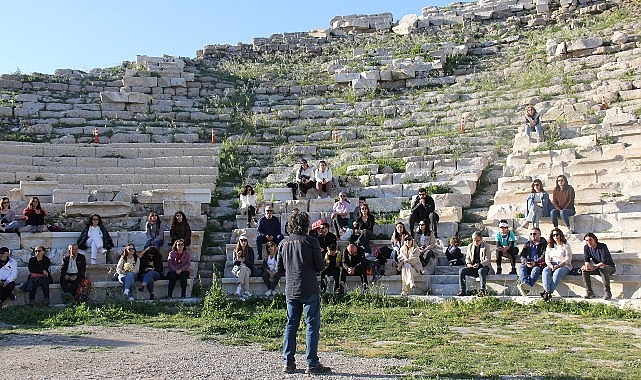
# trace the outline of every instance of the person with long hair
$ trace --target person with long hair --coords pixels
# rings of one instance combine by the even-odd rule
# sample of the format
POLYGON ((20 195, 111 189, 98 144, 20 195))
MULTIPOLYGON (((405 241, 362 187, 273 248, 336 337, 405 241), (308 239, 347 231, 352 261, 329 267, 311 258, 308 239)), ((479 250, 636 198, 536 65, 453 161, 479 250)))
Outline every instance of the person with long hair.
POLYGON ((267 242, 266 247, 267 251, 267 255, 264 257, 262 271, 262 278, 264 282, 268 289, 265 294, 265 296, 273 296, 277 294, 276 288, 282 275, 278 270, 277 265, 277 245, 273 242, 267 242))
POLYGON ((584 259, 584 264, 581 272, 586 290, 584 298, 588 299, 594 297, 594 293, 592 289, 590 275, 600 275, 604 289, 603 299, 608 300, 612 298, 610 283, 610 278, 616 271, 616 267, 608 248, 606 244, 598 242, 598 239, 595 234, 590 232, 584 235, 585 244, 583 253, 584 259))
POLYGON ((29 274, 28 281, 32 281, 32 285, 29 291, 29 303, 32 304, 35 300, 36 291, 38 287, 42 288, 44 299, 44 305, 50 305, 50 297, 49 284, 53 282, 50 270, 51 262, 45 253, 45 248, 41 245, 34 248, 34 255, 29 260, 28 266, 29 274))
POLYGON ((559 215, 568 228, 568 233, 572 233, 570 226, 569 217, 575 215, 575 192, 572 186, 569 185, 567 177, 564 175, 558 175, 556 181, 556 186, 553 191, 552 196, 552 202, 553 208, 550 213, 554 227, 558 228, 558 219, 559 215))
POLYGON ((239 209, 242 215, 247 215, 247 228, 251 228, 251 221, 254 220, 255 225, 257 222, 255 218, 257 211, 257 200, 254 189, 250 184, 244 186, 244 190, 240 193, 239 198, 240 205, 239 209))
POLYGON ((572 271, 572 250, 563 233, 557 226, 551 230, 548 242, 548 247, 545 253, 546 266, 543 270, 542 275, 542 283, 544 290, 540 295, 546 302, 550 300, 554 291, 561 282, 564 277, 572 271))
POLYGON ((532 141, 530 136, 532 131, 535 130, 537 134, 537 143, 540 143, 544 141, 543 128, 541 124, 540 115, 532 105, 528 105, 525 109, 525 131, 531 143, 532 141))
POLYGON ((436 240, 435 235, 430 228, 430 222, 427 218, 423 220, 418 223, 419 227, 415 237, 416 237, 415 244, 419 251, 419 255, 421 263, 425 268, 431 258, 436 258, 437 254, 433 251, 436 246, 436 240))
POLYGON ((464 257, 459 246, 458 246, 460 242, 457 236, 452 236, 449 240, 449 244, 445 251, 448 262, 450 266, 460 266, 465 265, 464 257))
POLYGON ((161 255, 159 251, 156 247, 150 246, 143 251, 140 257, 140 262, 138 276, 138 280, 142 283, 138 290, 141 292, 147 287, 150 301, 155 299, 154 290, 154 282, 162 278, 163 268, 163 263, 161 255))
POLYGON ((255 258, 253 248, 249 246, 247 236, 243 234, 239 238, 236 245, 233 258, 234 262, 234 267, 232 270, 232 274, 238 278, 237 288, 235 294, 236 296, 251 297, 252 295, 249 289, 249 279, 255 270, 254 265, 255 258))
POLYGON ((539 228, 539 221, 542 216, 550 215, 552 206, 550 201, 549 194, 544 190, 542 182, 540 179, 535 179, 531 185, 531 191, 526 200, 526 220, 520 227, 526 230, 531 222, 535 228, 539 228))
POLYGON ((113 241, 105 227, 100 216, 97 214, 92 214, 88 219, 84 228, 80 236, 77 241, 78 248, 82 250, 91 249, 90 264, 97 264, 97 254, 99 250, 101 254, 106 254, 108 250, 114 247, 113 241))
POLYGON ((177 240, 180 239, 184 240, 185 247, 189 247, 191 244, 191 238, 192 232, 186 216, 183 211, 177 211, 173 216, 171 221, 170 230, 171 245, 177 240))
POLYGON ((394 231, 390 240, 391 240, 392 249, 391 258, 397 261, 398 255, 400 250, 403 246, 405 237, 410 235, 406 229, 404 223, 398 221, 395 226, 394 231))
POLYGON ((185 248, 185 242, 181 238, 175 241, 173 245, 167 261, 168 269, 167 277, 169 281, 168 288, 168 298, 172 298, 174 289, 177 281, 180 280, 181 292, 181 298, 186 298, 187 281, 190 274, 190 266, 191 262, 189 253, 185 248))
POLYGON ((127 297, 129 301, 134 301, 133 286, 140 267, 140 261, 135 247, 132 243, 128 243, 121 254, 116 267, 116 272, 118 276, 118 281, 124 285, 124 290, 123 294, 127 297))
POLYGON ((20 232, 44 232, 48 231, 45 221, 46 212, 41 206, 40 201, 38 197, 32 197, 27 207, 23 210, 23 214, 25 218, 25 226, 19 229, 20 232))
POLYGON ((144 246, 146 248, 152 245, 159 249, 164 245, 164 231, 167 229, 165 223, 160 219, 159 214, 155 211, 151 211, 148 216, 145 226, 146 236, 147 240, 144 246))
POLYGON ((350 238, 350 242, 363 248, 366 253, 371 253, 370 241, 374 238, 373 230, 375 223, 374 217, 367 204, 362 204, 360 208, 362 215, 353 222, 354 232, 350 238))
POLYGON ((404 243, 399 252, 398 259, 398 271, 400 271, 402 280, 402 289, 401 296, 407 296, 411 290, 415 287, 415 279, 418 275, 423 273, 423 268, 421 261, 419 250, 414 243, 414 239, 408 234, 403 239, 404 243))
POLYGON ((9 197, 2 197, 0 209, 0 232, 13 232, 17 231, 19 227, 19 223, 16 219, 15 211, 11 209, 9 197))

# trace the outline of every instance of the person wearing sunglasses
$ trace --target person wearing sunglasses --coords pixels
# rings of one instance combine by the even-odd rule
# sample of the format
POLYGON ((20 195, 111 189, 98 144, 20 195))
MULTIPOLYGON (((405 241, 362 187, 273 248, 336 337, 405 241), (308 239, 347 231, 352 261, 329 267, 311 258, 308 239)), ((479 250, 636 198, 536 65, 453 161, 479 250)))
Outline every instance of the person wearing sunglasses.
POLYGON ((10 205, 10 201, 8 197, 2 197, 1 205, 0 210, 0 232, 16 232, 19 227, 19 222, 16 220, 17 218, 14 210, 12 210, 10 205))
POLYGON ((90 264, 97 264, 97 253, 105 254, 115 246, 110 235, 103 223, 101 218, 98 214, 94 214, 89 217, 81 234, 77 241, 77 245, 79 249, 84 250, 90 249, 90 264))
POLYGON ((521 265, 519 271, 519 283, 517 284, 517 288, 522 296, 527 296, 530 290, 534 285, 546 265, 545 262, 545 252, 547 245, 547 241, 541 235, 541 230, 537 227, 533 227, 529 233, 529 239, 520 252, 520 257, 521 265))
POLYGON ((539 221, 541 217, 549 215, 551 211, 552 207, 548 193, 544 190, 542 181, 539 179, 535 179, 531 185, 531 191, 526 200, 526 219, 520 228, 527 229, 532 222, 534 227, 539 227, 539 221))
POLYGON ((554 291, 562 281, 565 276, 569 274, 572 269, 572 250, 563 233, 559 228, 555 228, 551 231, 545 255, 546 261, 546 266, 543 270, 542 275, 542 280, 544 291, 540 294, 542 299, 547 302, 551 300, 554 291))
POLYGON ((49 284, 53 282, 50 271, 51 262, 45 253, 45 249, 42 245, 35 247, 34 254, 30 259, 28 265, 29 272, 28 282, 32 282, 29 291, 29 303, 34 304, 36 293, 38 287, 42 288, 44 299, 44 305, 50 305, 49 290, 49 284))
POLYGON ((262 245, 270 241, 278 245, 284 237, 281 233, 281 224, 279 218, 274 216, 274 208, 270 205, 265 206, 265 215, 259 219, 257 229, 256 243, 257 247, 257 254, 258 260, 262 260, 262 245))
POLYGON ((277 245, 273 242, 269 242, 266 244, 267 254, 263 260, 262 277, 264 282, 268 289, 265 294, 265 296, 273 296, 277 294, 276 288, 278 287, 279 281, 283 274, 278 271, 277 264, 277 245))
POLYGON ((407 296, 411 290, 415 287, 415 280, 418 275, 424 273, 423 267, 421 263, 419 250, 414 243, 414 239, 408 235, 404 237, 404 243, 399 252, 398 257, 398 265, 397 270, 400 271, 402 280, 402 289, 401 296, 407 296))
POLYGON ((411 205, 411 212, 409 220, 409 232, 413 237, 416 231, 414 226, 422 220, 428 219, 430 222, 430 226, 434 234, 435 238, 438 238, 437 226, 438 227, 439 216, 435 211, 435 201, 427 192, 425 188, 418 189, 418 194, 414 199, 411 205))
POLYGON ((148 291, 150 300, 155 300, 154 287, 154 282, 162 278, 163 269, 163 263, 161 255, 158 249, 152 246, 150 246, 143 251, 140 257, 140 262, 138 275, 138 279, 141 283, 141 285, 138 289, 141 293, 146 287, 148 291))
POLYGON ((135 246, 129 242, 125 247, 120 257, 116 267, 116 272, 118 276, 118 281, 124 285, 124 289, 123 294, 127 297, 129 301, 134 301, 133 286, 140 267, 140 261, 135 246))
POLYGON ((169 254, 167 262, 168 271, 167 273, 167 277, 169 281, 168 288, 168 298, 172 298, 174 289, 177 281, 180 280, 181 294, 181 298, 186 298, 187 281, 190 275, 190 268, 191 262, 189 253, 186 249, 184 240, 180 239, 175 241, 169 254))

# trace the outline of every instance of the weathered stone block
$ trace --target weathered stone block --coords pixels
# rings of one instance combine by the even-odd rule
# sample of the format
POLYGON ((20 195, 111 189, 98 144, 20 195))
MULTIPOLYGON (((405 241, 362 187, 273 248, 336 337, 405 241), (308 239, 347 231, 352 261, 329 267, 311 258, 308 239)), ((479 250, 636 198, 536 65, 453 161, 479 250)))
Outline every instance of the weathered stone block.
POLYGON ((110 202, 98 201, 96 202, 69 202, 65 204, 65 214, 72 216, 88 216, 95 213, 101 215, 101 217, 109 217, 128 216, 131 211, 131 204, 126 202, 110 202))

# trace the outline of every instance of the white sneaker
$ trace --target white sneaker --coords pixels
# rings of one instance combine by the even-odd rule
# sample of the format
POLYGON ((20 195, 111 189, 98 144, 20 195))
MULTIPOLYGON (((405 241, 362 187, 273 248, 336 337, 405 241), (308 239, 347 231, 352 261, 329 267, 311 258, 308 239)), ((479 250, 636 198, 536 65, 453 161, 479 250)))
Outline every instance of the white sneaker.
POLYGON ((129 289, 125 289, 123 293, 124 293, 125 296, 128 296, 130 294, 130 290, 129 289))
POLYGON ((127 299, 130 301, 134 301, 135 300, 133 296, 131 296, 127 299))
POLYGON ((252 293, 251 293, 247 290, 244 291, 244 296, 249 297, 253 296, 252 295, 252 293))
POLYGON ((91 258, 91 264, 93 265, 97 264, 97 259, 95 258, 91 258))
POLYGON ((236 290, 234 294, 234 295, 239 296, 241 295, 242 287, 239 285, 238 285, 236 290))
POLYGON ((266 291, 264 295, 269 297, 270 296, 274 295, 272 294, 274 293, 270 290, 269 290, 267 291, 266 291))

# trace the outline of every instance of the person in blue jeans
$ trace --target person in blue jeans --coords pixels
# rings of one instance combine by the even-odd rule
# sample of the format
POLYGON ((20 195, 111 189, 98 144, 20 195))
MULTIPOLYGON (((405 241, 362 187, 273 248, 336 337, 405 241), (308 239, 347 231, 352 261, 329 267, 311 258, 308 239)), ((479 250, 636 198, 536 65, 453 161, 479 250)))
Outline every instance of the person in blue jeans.
POLYGON ((148 291, 150 300, 155 300, 154 289, 154 281, 162 279, 163 263, 161 255, 157 248, 152 246, 145 249, 142 253, 139 261, 140 261, 138 276, 139 281, 141 281, 141 285, 138 290, 142 292, 146 286, 148 291))
POLYGON ((308 235, 310 224, 309 216, 304 211, 290 215, 288 222, 291 234, 278 245, 277 266, 279 273, 283 274, 286 280, 285 290, 287 313, 287 320, 284 332, 283 353, 285 373, 296 373, 295 357, 296 349, 296 337, 303 311, 305 312, 306 334, 306 344, 307 374, 329 373, 332 369, 320 363, 318 355, 321 316, 320 291, 317 274, 324 269, 325 264, 318 239, 308 235))
POLYGON ((544 291, 540 294, 544 301, 550 301, 553 293, 566 275, 569 274, 572 268, 572 252, 571 247, 568 243, 562 231, 558 228, 555 228, 551 231, 545 256, 546 260, 546 266, 543 270, 542 276, 542 280, 544 291))
POLYGON ((521 295, 525 297, 529 293, 530 289, 534 285, 545 266, 545 253, 547 242, 541 235, 540 229, 534 226, 530 231, 529 236, 529 240, 524 246, 520 254, 521 264, 519 272, 519 281, 517 287, 521 295))
POLYGON ((258 260, 262 260, 262 245, 270 241, 274 242, 277 246, 284 237, 281 233, 281 227, 280 220, 274 216, 274 208, 270 205, 265 206, 265 215, 259 219, 257 226, 257 235, 256 239, 257 251, 257 256, 258 260))
POLYGON ((571 233, 569 217, 575 215, 575 192, 572 186, 568 182, 566 175, 559 175, 556 180, 556 186, 552 194, 552 202, 553 208, 550 213, 550 217, 555 228, 558 228, 558 218, 560 217, 568 228, 568 233, 571 233))
POLYGON ((143 249, 145 249, 152 245, 159 249, 164 245, 164 231, 168 229, 166 224, 161 220, 158 213, 154 211, 151 211, 148 217, 145 225, 146 237, 147 239, 143 249))
POLYGON ((133 290, 133 285, 139 270, 140 261, 137 254, 135 246, 129 242, 126 246, 118 261, 116 268, 116 272, 118 275, 118 279, 124 286, 124 294, 130 301, 134 301, 133 290))

